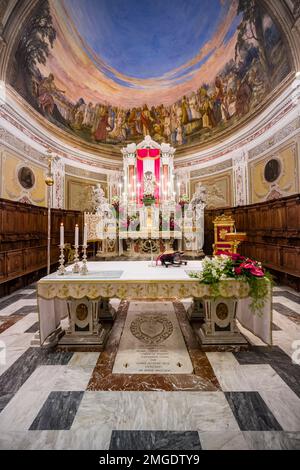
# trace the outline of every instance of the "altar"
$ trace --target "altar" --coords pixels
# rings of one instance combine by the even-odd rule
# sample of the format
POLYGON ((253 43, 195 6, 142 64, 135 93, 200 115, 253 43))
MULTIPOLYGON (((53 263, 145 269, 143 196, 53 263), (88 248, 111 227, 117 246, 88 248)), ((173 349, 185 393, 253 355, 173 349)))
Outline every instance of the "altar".
POLYGON ((118 184, 109 188, 109 194, 105 195, 104 191, 99 183, 94 189, 93 196, 94 212, 85 213, 84 219, 87 226, 88 241, 98 243, 97 257, 127 256, 131 259, 140 256, 157 254, 172 249, 183 250, 192 256, 203 255, 205 192, 204 188, 199 188, 190 201, 187 194, 182 192, 182 186, 175 173, 173 160, 175 149, 167 143, 160 144, 152 140, 150 136, 146 136, 144 140, 137 145, 133 142, 122 149, 123 159, 123 171, 118 184))
POLYGON ((63 318, 68 317, 68 325, 65 332, 65 344, 102 344, 105 331, 102 324, 105 317, 113 321, 115 312, 110 303, 110 299, 133 300, 149 300, 156 301, 192 299, 191 305, 187 312, 190 321, 201 320, 202 324, 198 332, 201 345, 232 344, 247 344, 246 338, 240 333, 237 321, 268 344, 272 344, 272 325, 271 290, 260 315, 251 312, 249 305, 249 287, 246 282, 239 280, 224 280, 219 283, 219 295, 217 299, 211 286, 191 277, 190 273, 201 269, 201 261, 188 261, 187 265, 172 267, 168 269, 145 261, 101 261, 87 263, 88 271, 86 275, 72 273, 71 267, 67 267, 66 273, 62 276, 55 272, 38 281, 37 288, 41 346, 46 342, 55 344, 62 333, 61 322, 63 318))

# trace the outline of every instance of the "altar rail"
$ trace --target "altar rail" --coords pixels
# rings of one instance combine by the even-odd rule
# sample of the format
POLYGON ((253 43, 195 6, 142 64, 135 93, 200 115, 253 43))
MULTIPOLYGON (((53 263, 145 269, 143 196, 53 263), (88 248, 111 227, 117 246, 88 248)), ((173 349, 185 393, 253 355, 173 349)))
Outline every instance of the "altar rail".
POLYGON ((218 215, 223 213, 232 215, 235 221, 237 231, 247 232, 247 241, 242 243, 239 250, 240 253, 254 258, 263 262, 264 266, 273 271, 278 279, 287 283, 298 290, 300 290, 300 194, 292 196, 250 205, 230 208, 205 210, 205 238, 204 251, 207 255, 212 253, 213 233, 213 219, 218 215))
MULTIPOLYGON (((46 273, 47 262, 47 208, 1 199, 0 200, 0 296, 5 295, 36 280, 46 273)), ((51 209, 51 259, 52 269, 58 261, 59 227, 62 221, 65 227, 65 243, 74 243, 74 227, 77 222, 81 228, 83 221, 82 212, 66 210, 51 209)))

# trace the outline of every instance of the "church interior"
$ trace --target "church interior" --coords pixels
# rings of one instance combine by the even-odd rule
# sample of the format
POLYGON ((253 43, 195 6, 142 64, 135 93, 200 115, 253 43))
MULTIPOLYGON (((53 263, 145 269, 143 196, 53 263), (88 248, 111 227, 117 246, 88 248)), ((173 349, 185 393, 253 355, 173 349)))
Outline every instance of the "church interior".
POLYGON ((300 0, 0 0, 0 450, 192 451, 209 450, 300 450, 300 0))

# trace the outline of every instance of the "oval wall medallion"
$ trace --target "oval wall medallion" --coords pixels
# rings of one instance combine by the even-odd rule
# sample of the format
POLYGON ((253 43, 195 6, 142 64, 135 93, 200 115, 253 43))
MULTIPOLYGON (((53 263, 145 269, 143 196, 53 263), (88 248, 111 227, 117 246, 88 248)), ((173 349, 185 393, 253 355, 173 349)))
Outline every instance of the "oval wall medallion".
POLYGON ((266 163, 264 170, 264 177, 267 182, 271 183, 277 180, 281 173, 281 165, 279 160, 274 158, 273 158, 266 163))
POLYGON ((34 186, 35 182, 35 176, 31 168, 23 166, 18 171, 18 180, 21 186, 25 189, 30 189, 34 186))
POLYGON ((159 344, 165 341, 169 337, 170 337, 173 331, 173 325, 171 321, 158 315, 144 316, 138 317, 131 323, 130 328, 131 333, 138 339, 148 344, 159 344))

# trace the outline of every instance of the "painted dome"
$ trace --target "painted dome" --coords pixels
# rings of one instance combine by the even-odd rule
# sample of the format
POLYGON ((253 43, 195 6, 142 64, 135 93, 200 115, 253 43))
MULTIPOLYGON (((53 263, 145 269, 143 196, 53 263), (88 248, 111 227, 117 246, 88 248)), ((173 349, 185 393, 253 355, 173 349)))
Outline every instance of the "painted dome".
POLYGON ((126 0, 43 0, 38 2, 24 28, 11 66, 10 83, 30 104, 33 108, 62 130, 87 141, 102 146, 108 144, 122 145, 137 140, 148 134, 158 142, 166 141, 177 147, 201 144, 241 124, 258 111, 292 70, 286 43, 278 27, 260 3, 253 0, 126 0))

